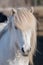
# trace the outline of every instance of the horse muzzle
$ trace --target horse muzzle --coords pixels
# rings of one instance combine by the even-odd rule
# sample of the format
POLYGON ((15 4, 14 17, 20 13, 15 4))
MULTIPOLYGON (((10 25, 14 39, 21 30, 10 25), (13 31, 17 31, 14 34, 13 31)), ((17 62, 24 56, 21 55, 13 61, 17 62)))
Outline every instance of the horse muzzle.
POLYGON ((25 51, 24 48, 21 49, 22 51, 23 56, 28 56, 30 51, 31 51, 31 47, 29 50, 25 51))

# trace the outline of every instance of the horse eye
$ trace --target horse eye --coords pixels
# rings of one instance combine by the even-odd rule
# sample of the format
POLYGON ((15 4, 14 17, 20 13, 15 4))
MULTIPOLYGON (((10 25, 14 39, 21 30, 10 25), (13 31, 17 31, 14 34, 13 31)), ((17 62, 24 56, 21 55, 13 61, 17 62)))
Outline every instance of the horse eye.
POLYGON ((19 29, 16 27, 15 25, 15 29, 19 29))

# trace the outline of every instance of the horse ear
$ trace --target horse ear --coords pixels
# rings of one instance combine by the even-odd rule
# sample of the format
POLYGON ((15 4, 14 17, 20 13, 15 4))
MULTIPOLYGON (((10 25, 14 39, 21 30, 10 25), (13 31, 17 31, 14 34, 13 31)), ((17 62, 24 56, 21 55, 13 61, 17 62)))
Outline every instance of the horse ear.
POLYGON ((30 9, 31 14, 32 13, 34 13, 34 8, 32 6, 30 9))
POLYGON ((17 12, 16 11, 13 7, 12 11, 12 15, 13 15, 17 12))

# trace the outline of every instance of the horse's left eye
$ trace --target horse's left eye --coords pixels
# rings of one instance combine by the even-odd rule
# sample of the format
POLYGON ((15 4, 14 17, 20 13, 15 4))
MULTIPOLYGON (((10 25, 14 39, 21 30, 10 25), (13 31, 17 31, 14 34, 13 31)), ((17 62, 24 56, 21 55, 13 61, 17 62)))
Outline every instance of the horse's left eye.
POLYGON ((15 29, 19 29, 16 27, 15 25, 15 29))

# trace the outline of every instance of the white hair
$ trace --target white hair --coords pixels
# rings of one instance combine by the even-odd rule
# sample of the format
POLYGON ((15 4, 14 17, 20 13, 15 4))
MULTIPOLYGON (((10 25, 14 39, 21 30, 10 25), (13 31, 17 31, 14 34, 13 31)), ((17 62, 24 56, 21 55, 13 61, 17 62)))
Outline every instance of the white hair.
POLYGON ((17 13, 15 13, 15 24, 20 30, 24 31, 28 30, 32 30, 32 34, 31 43, 31 50, 29 54, 29 61, 32 65, 33 63, 33 56, 35 52, 37 44, 36 43, 36 19, 33 14, 34 13, 30 12, 31 11, 26 8, 17 8, 16 11, 17 9, 17 13))

